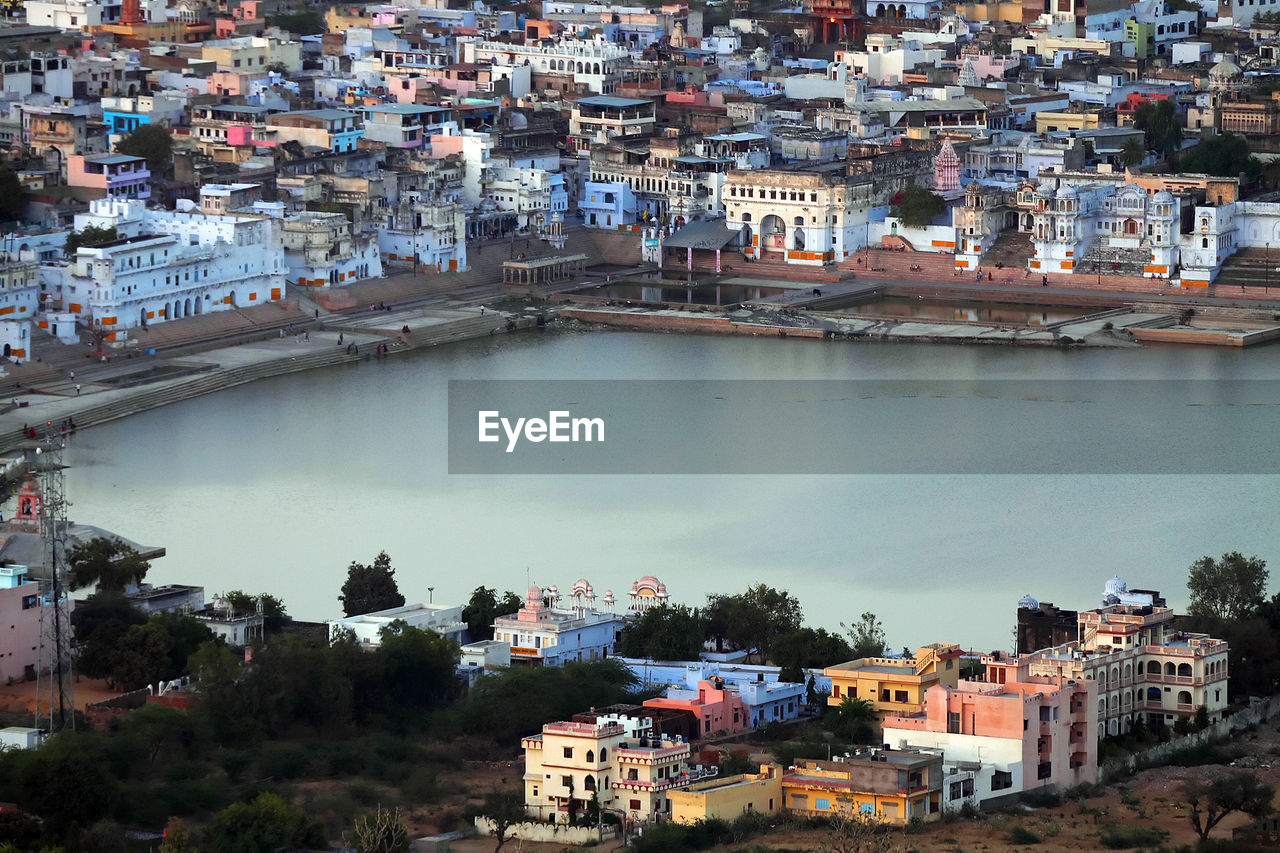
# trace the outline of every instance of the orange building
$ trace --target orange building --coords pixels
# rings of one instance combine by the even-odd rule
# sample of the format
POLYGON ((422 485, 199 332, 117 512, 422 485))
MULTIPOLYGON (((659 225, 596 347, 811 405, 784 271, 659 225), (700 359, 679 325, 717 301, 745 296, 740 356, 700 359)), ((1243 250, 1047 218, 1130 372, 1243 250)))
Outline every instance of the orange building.
POLYGON ((871 703, 880 717, 892 713, 915 713, 919 711, 926 691, 937 683, 953 687, 957 686, 962 652, 958 645, 937 643, 917 649, 913 658, 865 658, 844 663, 824 669, 824 674, 832 680, 832 691, 827 704, 837 708, 846 698, 861 699, 871 703))
POLYGON ((704 737, 717 732, 733 733, 747 729, 749 719, 742 700, 738 694, 725 689, 722 679, 714 678, 713 682, 699 681, 696 690, 669 689, 667 696, 647 700, 642 704, 647 707, 686 711, 692 713, 699 721, 699 733, 704 737))

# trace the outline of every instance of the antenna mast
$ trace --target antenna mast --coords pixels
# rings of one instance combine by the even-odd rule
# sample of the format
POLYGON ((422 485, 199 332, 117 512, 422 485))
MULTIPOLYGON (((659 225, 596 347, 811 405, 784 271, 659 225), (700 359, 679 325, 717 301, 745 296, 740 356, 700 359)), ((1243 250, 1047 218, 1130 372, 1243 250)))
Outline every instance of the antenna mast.
POLYGON ((69 527, 66 515, 65 480, 62 458, 66 435, 57 433, 58 427, 48 422, 44 439, 39 451, 37 470, 42 494, 40 522, 45 554, 51 578, 51 602, 47 609, 42 610, 41 668, 47 667, 50 685, 48 730, 52 733, 75 729, 74 711, 75 707, 72 659, 72 631, 67 583, 66 553, 69 527))

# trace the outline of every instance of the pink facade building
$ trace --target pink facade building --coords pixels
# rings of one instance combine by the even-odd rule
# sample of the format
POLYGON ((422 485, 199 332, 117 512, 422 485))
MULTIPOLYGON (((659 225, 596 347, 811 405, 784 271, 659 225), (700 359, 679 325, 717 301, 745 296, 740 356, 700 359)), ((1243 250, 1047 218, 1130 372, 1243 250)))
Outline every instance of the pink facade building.
POLYGON ((890 715, 883 724, 884 741, 899 748, 904 744, 910 747, 942 750, 946 764, 954 769, 956 789, 944 788, 944 802, 953 809, 968 801, 981 805, 1037 788, 1059 790, 1097 780, 1097 716, 1092 712, 1097 698, 1097 683, 1088 679, 1073 680, 1035 676, 1024 670, 1004 682, 962 681, 954 688, 939 683, 926 691, 921 713, 909 715, 890 715))
POLYGON ((647 707, 686 711, 692 713, 699 722, 699 733, 704 737, 717 732, 732 733, 747 729, 749 720, 742 699, 737 693, 726 690, 722 684, 718 685, 705 681, 699 681, 696 690, 669 689, 666 696, 647 700, 642 704, 647 707))
POLYGON ((0 681, 11 682, 34 678, 39 662, 41 600, 38 583, 26 579, 27 567, 15 565, 0 566, 0 681))

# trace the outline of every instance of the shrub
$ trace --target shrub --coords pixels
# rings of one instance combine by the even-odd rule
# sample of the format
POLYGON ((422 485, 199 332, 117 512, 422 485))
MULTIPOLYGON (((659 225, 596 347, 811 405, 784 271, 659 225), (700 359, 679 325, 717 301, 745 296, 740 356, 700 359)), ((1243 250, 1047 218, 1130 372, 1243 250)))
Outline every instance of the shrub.
POLYGON ((1022 801, 1028 805, 1037 808, 1053 808, 1061 805, 1061 797, 1056 793, 1041 789, 1025 792, 1022 794, 1022 801))
POLYGON ((1160 845, 1169 835, 1165 830, 1156 827, 1128 826, 1111 826, 1104 829, 1100 832, 1100 843, 1108 849, 1117 850, 1160 845))
POLYGON ((1019 825, 1015 825, 1009 833, 1008 840, 1010 844, 1026 845, 1037 844, 1041 843, 1042 839, 1039 835, 1019 825))

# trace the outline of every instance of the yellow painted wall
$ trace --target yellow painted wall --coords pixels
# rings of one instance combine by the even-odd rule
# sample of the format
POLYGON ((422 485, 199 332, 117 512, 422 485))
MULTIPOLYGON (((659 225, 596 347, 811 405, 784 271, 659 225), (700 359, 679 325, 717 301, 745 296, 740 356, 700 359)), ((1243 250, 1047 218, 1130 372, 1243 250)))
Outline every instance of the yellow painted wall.
POLYGON ((749 811, 775 815, 781 808, 783 798, 780 767, 762 767, 762 773, 728 777, 711 782, 696 784, 688 790, 673 790, 668 793, 672 808, 671 817, 673 821, 689 824, 712 818, 731 820, 749 811))

